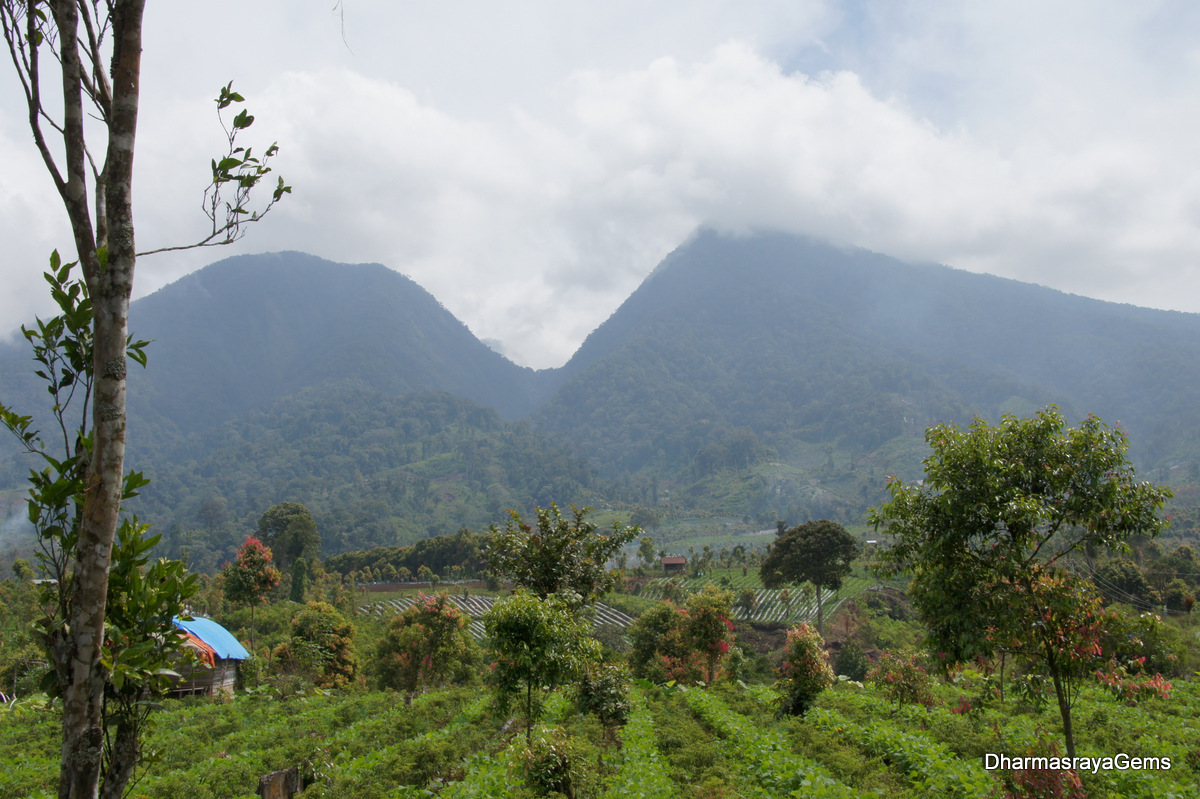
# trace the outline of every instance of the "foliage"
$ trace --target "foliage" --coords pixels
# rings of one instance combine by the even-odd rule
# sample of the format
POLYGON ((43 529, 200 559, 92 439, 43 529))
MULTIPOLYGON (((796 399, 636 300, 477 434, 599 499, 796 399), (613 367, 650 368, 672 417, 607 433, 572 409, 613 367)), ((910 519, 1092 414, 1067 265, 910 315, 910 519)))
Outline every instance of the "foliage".
POLYGON ((542 599, 524 590, 495 603, 483 619, 489 648, 495 660, 491 678, 497 702, 504 712, 516 701, 524 717, 527 742, 531 741, 533 726, 541 712, 543 691, 577 679, 584 674, 589 664, 599 659, 599 645, 589 634, 589 626, 574 615, 569 602, 554 594, 542 599))
POLYGON ((140 759, 141 747, 155 702, 164 695, 177 675, 172 669, 185 660, 184 635, 175 627, 174 618, 184 615, 186 604, 196 589, 196 575, 187 575, 183 563, 160 558, 151 563, 149 553, 157 544, 160 536, 145 537, 146 527, 133 518, 122 521, 112 553, 112 569, 109 576, 104 645, 100 660, 105 672, 103 774, 106 785, 125 785, 132 777, 140 759))
POLYGON ((630 676, 628 667, 623 663, 607 661, 599 661, 588 664, 577 686, 576 706, 580 712, 594 714, 604 727, 610 731, 625 724, 628 719, 630 711, 629 684, 630 676))
POLYGON ((410 695, 442 686, 453 677, 463 680, 469 677, 468 669, 478 660, 477 650, 468 628, 468 619, 449 599, 448 594, 442 592, 432 596, 420 594, 416 602, 389 622, 387 631, 379 643, 376 655, 381 684, 386 687, 404 691, 410 695))
POLYGON ((709 684, 714 683, 719 675, 720 666, 729 653, 733 642, 733 624, 730 617, 733 595, 708 583, 699 593, 691 594, 685 602, 683 631, 689 648, 700 656, 704 665, 704 679, 709 684))
POLYGON ((521 762, 526 783, 531 786, 536 796, 547 796, 564 795, 568 797, 580 797, 588 795, 594 788, 597 777, 578 741, 557 729, 547 732, 541 732, 530 742, 521 754, 521 762))
POLYGON ((913 602, 930 629, 928 644, 947 663, 961 663, 1012 645, 1044 662, 1054 683, 1069 757, 1075 754, 1070 712, 1071 684, 1082 657, 1094 655, 1094 634, 1091 620, 1093 596, 1060 569, 1063 556, 1088 546, 1116 548, 1135 535, 1155 535, 1164 523, 1156 514, 1171 491, 1135 480, 1134 470, 1125 457, 1128 439, 1091 415, 1076 428, 1067 428, 1060 412, 1052 406, 1025 420, 1006 415, 997 427, 977 419, 966 432, 948 424, 931 427, 925 437, 933 453, 925 459, 926 480, 919 486, 906 486, 895 480, 889 481, 890 501, 871 512, 872 523, 895 537, 893 546, 881 556, 885 573, 909 572, 913 602))
POLYGON ((910 651, 897 654, 889 652, 883 652, 868 672, 867 679, 880 686, 890 701, 894 701, 900 707, 910 704, 919 704, 928 708, 934 704, 933 679, 919 662, 917 653, 910 651))
POLYGON ((248 535, 242 546, 238 548, 235 560, 225 564, 222 570, 222 581, 225 598, 231 602, 251 607, 251 652, 256 655, 256 643, 254 617, 255 608, 265 600, 268 592, 277 586, 281 578, 280 572, 272 564, 272 552, 257 538, 248 535))
POLYGON ((277 672, 286 675, 301 675, 318 687, 335 689, 351 687, 359 678, 359 665, 354 643, 356 632, 354 625, 344 619, 333 606, 323 602, 310 602, 292 621, 290 639, 277 647, 273 653, 277 672))
POLYGON ((722 664, 728 658, 733 640, 733 625, 730 619, 732 595, 709 584, 700 592, 689 595, 683 608, 662 601, 643 614, 627 631, 631 646, 629 661, 633 672, 636 676, 658 682, 713 683, 720 676, 722 664))
POLYGON ((308 573, 307 560, 302 557, 296 559, 291 570, 291 581, 289 592, 289 598, 292 602, 303 603, 305 593, 308 587, 308 573))
POLYGON ((825 519, 810 522, 785 530, 770 546, 766 557, 759 568, 764 587, 776 588, 786 584, 811 582, 816 589, 817 599, 817 633, 822 630, 822 593, 823 589, 838 590, 851 571, 851 564, 858 552, 858 547, 853 537, 837 522, 825 519))
POLYGON ((256 535, 276 556, 282 571, 299 559, 312 559, 320 556, 321 538, 312 515, 304 505, 294 502, 285 502, 274 505, 259 518, 256 535))
POLYGON ((865 679, 871 663, 862 649, 854 640, 846 640, 835 658, 833 667, 835 672, 838 676, 844 676, 851 680, 860 682, 865 679))
POLYGON ((232 602, 252 606, 262 603, 270 590, 277 586, 281 578, 280 572, 272 565, 273 553, 264 543, 254 536, 248 536, 238 551, 236 559, 226 564, 222 572, 224 580, 224 592, 227 599, 232 602))
POLYGON ((591 509, 571 507, 572 519, 564 518, 553 502, 548 509, 536 508, 537 524, 536 530, 521 519, 519 512, 510 510, 506 526, 502 530, 492 526, 486 554, 494 573, 509 579, 540 597, 571 592, 579 595, 585 603, 590 603, 619 584, 619 576, 605 569, 607 562, 623 546, 636 538, 642 532, 636 527, 622 528, 619 522, 614 522, 611 534, 598 533, 598 526, 585 518, 591 509))
POLYGON ((780 713, 787 715, 802 715, 807 712, 820 693, 836 682, 836 676, 830 667, 824 648, 824 642, 819 633, 805 622, 788 630, 783 657, 778 671, 779 679, 775 686, 780 695, 780 713))

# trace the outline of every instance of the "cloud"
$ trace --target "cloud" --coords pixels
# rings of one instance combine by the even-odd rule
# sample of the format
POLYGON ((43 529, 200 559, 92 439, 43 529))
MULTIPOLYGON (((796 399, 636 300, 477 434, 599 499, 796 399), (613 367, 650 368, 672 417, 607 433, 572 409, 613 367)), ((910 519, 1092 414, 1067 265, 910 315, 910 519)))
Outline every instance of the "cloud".
MULTIPOLYGON (((210 100, 232 68, 258 119, 249 137, 257 149, 279 139, 278 167, 296 193, 233 249, 161 256, 139 263, 138 294, 233 252, 297 248, 339 261, 379 261, 416 279, 473 329, 523 364, 560 365, 665 255, 701 223, 733 231, 772 226, 908 258, 991 272, 1097 297, 1198 311, 1200 178, 1192 133, 1200 123, 1198 14, 1187 4, 903 2, 651 5, 531 3, 520 16, 491 4, 447 6, 366 2, 349 5, 345 47, 336 18, 286 14, 291 6, 272 0, 244 9, 250 28, 280 13, 290 22, 233 58, 221 57, 227 44, 193 34, 228 5, 214 3, 151 11, 153 69, 139 133, 137 201, 139 240, 145 247, 194 239, 204 221, 196 206, 221 139, 210 100)), ((25 157, 23 121, 0 110, 0 229, 13 244, 13 262, 43 264, 51 244, 63 245, 62 214, 34 156, 25 157)), ((6 272, 0 326, 15 327, 41 292, 40 269, 6 272)))

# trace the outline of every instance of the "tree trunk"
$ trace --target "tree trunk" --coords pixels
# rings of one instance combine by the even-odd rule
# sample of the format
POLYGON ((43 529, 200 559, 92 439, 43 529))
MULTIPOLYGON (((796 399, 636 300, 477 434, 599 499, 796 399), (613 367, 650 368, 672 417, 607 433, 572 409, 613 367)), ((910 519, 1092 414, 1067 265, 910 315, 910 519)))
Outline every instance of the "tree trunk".
POLYGON ((140 726, 137 720, 123 719, 118 723, 114 738, 110 745, 100 793, 100 799, 121 799, 136 769, 140 756, 140 726))
POLYGON ((1074 759, 1076 753, 1071 714, 1071 705, 1070 698, 1067 694, 1067 688, 1055 653, 1050 645, 1046 643, 1047 657, 1047 667, 1050 672, 1055 689, 1057 702, 1062 720, 1065 745, 1068 757, 1074 759))
POLYGON ((69 666, 63 698, 63 740, 59 792, 61 799, 94 799, 98 794, 102 755, 101 706, 106 678, 100 662, 111 551, 118 520, 124 475, 126 350, 128 310, 133 281, 135 253, 132 202, 132 170, 140 85, 141 32, 144 0, 116 0, 111 7, 113 96, 108 113, 108 140, 104 171, 107 176, 104 223, 96 226, 108 233, 109 241, 96 239, 87 202, 81 73, 78 39, 79 13, 73 0, 58 0, 51 4, 59 37, 64 99, 64 138, 67 178, 58 188, 71 222, 77 253, 93 304, 94 392, 92 403, 93 445, 86 478, 86 491, 76 550, 68 639, 64 642, 69 666))

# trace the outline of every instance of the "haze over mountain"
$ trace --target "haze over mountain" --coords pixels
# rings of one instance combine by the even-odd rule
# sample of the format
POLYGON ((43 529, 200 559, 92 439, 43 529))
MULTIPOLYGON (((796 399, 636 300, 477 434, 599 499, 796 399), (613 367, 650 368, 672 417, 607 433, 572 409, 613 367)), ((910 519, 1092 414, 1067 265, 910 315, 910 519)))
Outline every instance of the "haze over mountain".
MULTIPOLYGON (((1029 413, 1053 401, 1074 421, 1091 412, 1128 429, 1137 465, 1158 479, 1193 478, 1200 446, 1200 316, 1096 301, 1026 284, 766 232, 734 237, 702 229, 671 254, 562 368, 537 372, 515 365, 481 343, 430 295, 407 278, 379 265, 339 265, 299 253, 241 256, 219 262, 133 304, 131 325, 138 338, 153 338, 148 371, 134 370, 130 383, 131 463, 155 479, 134 508, 165 531, 172 552, 187 548, 196 563, 212 568, 272 503, 302 501, 317 515, 329 553, 362 546, 407 543, 423 535, 495 522, 507 507, 574 502, 625 508, 655 505, 668 520, 696 514, 742 520, 749 526, 825 515, 855 522, 882 494, 885 473, 919 477, 923 430, 933 422, 1029 413)), ((38 403, 24 348, 0 348, 0 397, 18 409, 38 403)), ((0 462, 0 488, 18 490, 28 460, 0 462)))

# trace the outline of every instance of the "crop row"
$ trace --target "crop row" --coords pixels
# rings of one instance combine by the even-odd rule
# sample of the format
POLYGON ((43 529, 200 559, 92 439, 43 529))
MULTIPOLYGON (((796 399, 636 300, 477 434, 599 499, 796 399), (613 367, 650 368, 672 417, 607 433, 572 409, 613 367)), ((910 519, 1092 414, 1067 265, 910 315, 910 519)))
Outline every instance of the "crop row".
MULTIPOLYGON (((495 600, 490 596, 467 596, 451 595, 448 599, 470 618, 469 626, 472 633, 476 638, 482 639, 484 635, 482 616, 491 610, 495 600)), ((401 613, 416 602, 416 597, 402 597, 361 606, 360 613, 376 616, 389 616, 401 613)), ((594 603, 593 626, 614 625, 624 629, 635 621, 631 616, 602 603, 594 603)))
POLYGON ((833 778, 823 766, 792 751, 785 736, 777 730, 762 727, 733 711, 721 700, 707 691, 692 689, 684 692, 684 700, 692 711, 725 740, 725 745, 734 748, 747 787, 760 797, 795 796, 822 799, 850 799, 858 793, 833 778))
MULTIPOLYGON (((763 589, 756 575, 752 577, 733 576, 717 584, 707 577, 685 579, 675 578, 657 578, 648 582, 641 595, 655 599, 661 599, 669 595, 672 585, 687 593, 699 592, 708 582, 728 589, 739 595, 748 590, 754 590, 755 600, 752 609, 739 604, 734 607, 734 618, 762 622, 793 623, 814 619, 817 613, 816 596, 805 598, 795 589, 763 589)), ((854 577, 846 580, 838 594, 824 592, 824 615, 831 616, 844 601, 874 586, 875 582, 869 578, 854 577)))
POLYGON ((666 766, 656 744, 656 736, 652 714, 648 710, 643 696, 635 692, 631 697, 630 717, 622 731, 621 763, 606 795, 607 799, 670 799, 677 795, 677 790, 668 774, 666 766))

